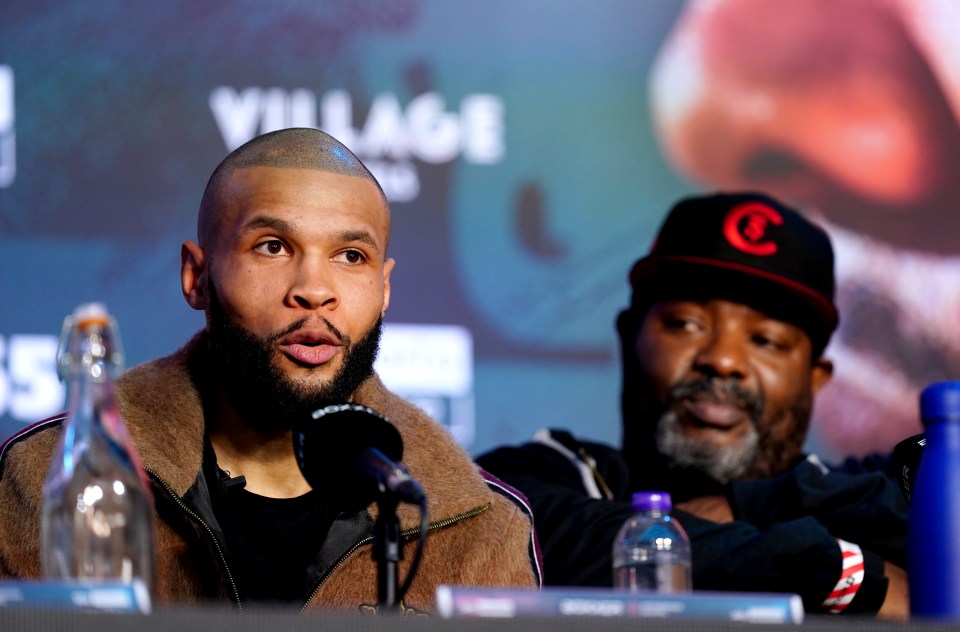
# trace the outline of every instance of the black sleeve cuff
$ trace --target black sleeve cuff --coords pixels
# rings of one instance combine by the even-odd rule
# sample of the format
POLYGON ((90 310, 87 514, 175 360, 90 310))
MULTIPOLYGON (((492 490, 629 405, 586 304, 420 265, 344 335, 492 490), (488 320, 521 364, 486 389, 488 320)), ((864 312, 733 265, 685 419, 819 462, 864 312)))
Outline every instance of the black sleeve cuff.
POLYGON ((864 579, 854 598, 843 612, 843 614, 862 614, 867 613, 874 614, 878 612, 885 600, 889 582, 884 573, 884 560, 878 555, 869 551, 863 550, 864 566, 864 579))

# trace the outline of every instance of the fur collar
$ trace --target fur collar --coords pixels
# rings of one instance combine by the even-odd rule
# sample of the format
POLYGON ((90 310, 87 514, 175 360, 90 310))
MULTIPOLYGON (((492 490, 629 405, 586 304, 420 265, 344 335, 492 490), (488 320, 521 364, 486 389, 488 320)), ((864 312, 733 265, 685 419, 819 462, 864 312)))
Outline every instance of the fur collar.
MULTIPOLYGON (((206 336, 201 332, 174 354, 132 368, 117 381, 117 393, 122 415, 139 451, 143 465, 169 484, 173 491, 182 497, 195 481, 201 468, 205 422, 201 394, 205 391, 206 361, 206 336)), ((454 442, 448 431, 419 409, 386 389, 377 375, 373 375, 358 390, 352 402, 367 406, 381 413, 397 427, 404 441, 404 463, 425 490, 431 521, 452 517, 492 502, 492 495, 466 451, 454 442)), ((403 529, 419 525, 419 516, 416 507, 401 505, 398 512, 403 529)), ((375 513, 375 505, 369 509, 375 513)))

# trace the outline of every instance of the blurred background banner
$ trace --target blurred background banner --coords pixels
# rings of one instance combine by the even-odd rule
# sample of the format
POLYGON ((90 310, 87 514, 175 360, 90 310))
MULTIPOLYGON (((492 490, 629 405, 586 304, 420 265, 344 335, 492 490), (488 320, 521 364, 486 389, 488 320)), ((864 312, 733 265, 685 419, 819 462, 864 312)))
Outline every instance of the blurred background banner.
POLYGON ((405 0, 63 1, 13 0, 0 7, 0 437, 63 408, 64 393, 55 371, 56 340, 64 316, 82 301, 104 300, 121 325, 129 366, 175 350, 204 323, 179 294, 179 247, 194 236, 196 211, 207 177, 225 154, 259 133, 290 126, 320 127, 346 143, 376 174, 394 207, 392 300, 379 367, 389 383, 445 423, 471 453, 528 438, 541 425, 563 426, 598 440, 619 442, 619 361, 614 319, 628 300, 627 270, 647 249, 668 207, 682 195, 716 189, 758 188, 782 197, 825 225, 837 244, 842 325, 829 350, 838 376, 818 401, 809 447, 830 458, 885 449, 920 429, 915 410, 918 389, 931 380, 960 377, 960 274, 957 166, 960 162, 960 10, 950 1, 798 0, 656 0, 405 0))

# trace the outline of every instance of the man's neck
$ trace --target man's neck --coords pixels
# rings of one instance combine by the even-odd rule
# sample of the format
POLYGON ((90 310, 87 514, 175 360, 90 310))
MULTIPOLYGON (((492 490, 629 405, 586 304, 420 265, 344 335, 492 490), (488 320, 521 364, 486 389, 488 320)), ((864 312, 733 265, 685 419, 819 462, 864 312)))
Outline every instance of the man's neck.
POLYGON ((293 449, 292 430, 286 429, 268 432, 255 428, 241 416, 222 410, 209 429, 209 438, 217 460, 217 465, 232 477, 243 476, 246 480, 245 489, 251 493, 274 498, 293 498, 309 492, 311 488, 304 478, 297 463, 293 449))

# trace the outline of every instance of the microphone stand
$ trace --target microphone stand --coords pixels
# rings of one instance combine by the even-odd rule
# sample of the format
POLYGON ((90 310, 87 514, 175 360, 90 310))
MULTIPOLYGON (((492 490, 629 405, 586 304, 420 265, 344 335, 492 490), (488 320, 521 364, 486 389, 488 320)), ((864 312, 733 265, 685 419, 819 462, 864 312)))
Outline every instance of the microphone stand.
POLYGON ((378 565, 378 605, 380 610, 386 612, 399 612, 400 606, 397 599, 397 590, 398 562, 402 557, 402 542, 400 534, 400 524, 396 512, 398 501, 395 494, 382 486, 377 499, 378 515, 374 525, 373 542, 373 556, 378 565))

